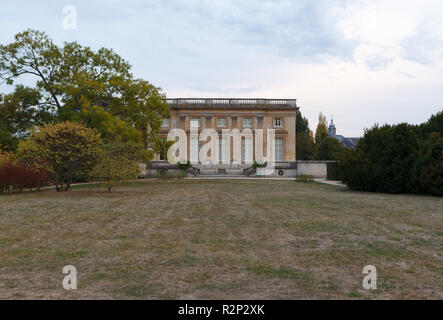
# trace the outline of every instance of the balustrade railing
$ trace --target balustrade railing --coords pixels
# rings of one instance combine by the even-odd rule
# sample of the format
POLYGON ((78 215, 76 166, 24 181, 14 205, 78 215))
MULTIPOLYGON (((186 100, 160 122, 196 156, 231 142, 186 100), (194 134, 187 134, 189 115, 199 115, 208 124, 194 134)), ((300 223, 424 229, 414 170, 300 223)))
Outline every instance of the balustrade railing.
POLYGON ((238 98, 183 98, 173 99, 167 98, 166 101, 169 105, 190 104, 195 105, 231 105, 229 104, 236 105, 288 105, 296 107, 296 99, 260 99, 238 98))

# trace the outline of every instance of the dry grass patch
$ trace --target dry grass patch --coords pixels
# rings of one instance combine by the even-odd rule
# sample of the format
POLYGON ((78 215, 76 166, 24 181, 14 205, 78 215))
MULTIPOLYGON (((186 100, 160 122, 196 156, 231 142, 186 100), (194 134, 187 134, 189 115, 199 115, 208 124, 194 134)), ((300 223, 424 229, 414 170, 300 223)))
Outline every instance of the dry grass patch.
POLYGON ((104 193, 96 186, 83 186, 65 194, 50 191, 0 196, 0 298, 55 298, 59 299, 106 298, 136 299, 141 298, 216 298, 227 299, 368 298, 372 299, 399 298, 443 299, 443 259, 442 255, 443 199, 425 196, 378 194, 355 192, 334 186, 270 180, 146 180, 123 187, 112 194, 104 193), (77 291, 67 292, 62 287, 62 267, 69 264, 76 266, 79 278, 77 291), (378 291, 362 290, 362 268, 368 264, 376 265, 378 273, 378 291))

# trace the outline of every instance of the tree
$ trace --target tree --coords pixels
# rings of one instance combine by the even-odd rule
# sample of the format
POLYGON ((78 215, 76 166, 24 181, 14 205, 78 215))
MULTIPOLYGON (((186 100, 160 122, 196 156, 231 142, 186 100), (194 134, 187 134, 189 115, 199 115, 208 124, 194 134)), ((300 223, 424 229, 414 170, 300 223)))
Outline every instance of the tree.
POLYGON ((339 160, 343 151, 344 147, 341 144, 336 138, 328 137, 324 137, 324 138, 320 140, 319 144, 316 146, 315 155, 315 159, 318 160, 339 160))
POLYGON ((421 124, 416 127, 417 134, 419 134, 422 139, 426 139, 429 138, 430 134, 434 133, 438 133, 442 138, 443 136, 443 110, 433 115, 429 118, 429 120, 424 123, 421 124))
POLYGON ((440 133, 443 127, 443 113, 439 112, 431 117, 428 121, 418 126, 414 126, 406 124, 377 126, 365 131, 364 136, 354 150, 346 149, 339 164, 342 179, 351 189, 381 192, 406 193, 424 193, 443 197, 443 138, 440 133))
POLYGON ((309 128, 309 123, 307 118, 303 117, 300 111, 298 109, 296 116, 296 152, 297 160, 309 160, 313 159, 314 147, 314 141, 312 132, 309 128))
POLYGON ((96 130, 88 128, 78 123, 73 123, 68 121, 52 125, 50 124, 37 128, 31 132, 29 139, 21 142, 18 147, 18 153, 20 158, 26 161, 33 162, 44 163, 54 176, 57 191, 67 191, 70 187, 74 173, 79 170, 90 170, 97 158, 99 147, 103 142, 99 134, 96 130))
POLYGON ((40 93, 35 89, 25 87, 21 85, 17 85, 13 93, 5 95, 0 94, 0 143, 6 148, 10 150, 15 150, 19 140, 27 135, 32 127, 36 125, 40 125, 44 122, 49 120, 50 115, 46 110, 34 108, 38 105, 40 97, 40 93))
POLYGON ((7 192, 16 190, 20 192, 25 188, 39 188, 44 185, 48 183, 48 171, 44 168, 16 161, 10 161, 0 165, 0 192, 7 192))
POLYGON ((56 121, 84 122, 87 126, 96 128, 102 134, 105 140, 112 141, 118 136, 118 140, 126 141, 130 138, 146 144, 150 137, 147 133, 149 128, 152 137, 158 131, 161 125, 161 119, 169 116, 169 110, 165 96, 159 88, 141 79, 135 79, 130 71, 131 65, 110 49, 102 48, 95 52, 91 48, 82 46, 76 42, 66 43, 61 47, 57 46, 45 33, 30 29, 15 36, 15 41, 7 45, 0 45, 0 78, 10 85, 24 77, 33 77, 36 81, 36 89, 40 95, 39 99, 33 105, 36 109, 50 111, 56 121), (139 131, 138 136, 132 133, 129 126, 139 131))
POLYGON ((160 159, 165 160, 167 160, 167 154, 169 149, 174 143, 174 141, 169 141, 165 138, 156 138, 154 141, 154 152, 159 154, 160 155, 160 159))
POLYGON ((407 193, 416 191, 417 178, 414 169, 417 159, 420 159, 419 146, 420 142, 414 129, 411 125, 403 123, 395 126, 385 125, 381 127, 377 125, 366 131, 353 152, 347 153, 341 162, 341 170, 343 173, 343 179, 352 189, 378 192, 407 193))
POLYGON ((312 160, 314 156, 314 149, 315 147, 312 135, 312 131, 310 135, 305 132, 307 131, 303 131, 298 133, 297 132, 296 143, 296 150, 297 160, 312 160))
POLYGON ((101 180, 106 182, 108 192, 112 192, 116 186, 128 180, 136 179, 140 172, 139 163, 148 161, 152 155, 146 149, 142 144, 115 142, 113 143, 106 144, 101 147, 97 163, 91 171, 91 177, 101 180))
POLYGON ((420 192, 439 196, 443 196, 443 138, 439 132, 435 131, 429 134, 429 139, 425 140, 421 146, 420 151, 420 156, 416 163, 414 173, 418 175, 417 191, 420 192))
POLYGON ((318 123, 315 135, 315 143, 318 144, 320 143, 322 139, 328 136, 328 133, 327 122, 326 118, 320 111, 318 119, 318 123))
POLYGON ((302 116, 301 112, 298 110, 297 109, 296 116, 296 133, 304 133, 309 136, 309 132, 310 132, 308 119, 302 116))

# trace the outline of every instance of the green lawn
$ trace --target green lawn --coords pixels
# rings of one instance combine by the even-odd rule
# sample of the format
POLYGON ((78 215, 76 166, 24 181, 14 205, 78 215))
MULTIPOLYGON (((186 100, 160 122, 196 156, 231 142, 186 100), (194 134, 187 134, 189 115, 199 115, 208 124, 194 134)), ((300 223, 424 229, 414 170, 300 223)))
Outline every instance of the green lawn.
POLYGON ((77 299, 87 298, 208 299, 335 299, 390 299, 394 298, 443 299, 443 198, 413 195, 374 194, 351 191, 341 187, 310 183, 256 179, 255 180, 145 180, 125 186, 110 195, 96 186, 83 186, 65 194, 49 191, 0 196, 0 298, 77 299), (375 265, 378 273, 378 289, 369 291, 362 289, 363 269, 365 265, 375 265), (64 265, 74 265, 78 272, 78 290, 66 291, 62 287, 64 265))

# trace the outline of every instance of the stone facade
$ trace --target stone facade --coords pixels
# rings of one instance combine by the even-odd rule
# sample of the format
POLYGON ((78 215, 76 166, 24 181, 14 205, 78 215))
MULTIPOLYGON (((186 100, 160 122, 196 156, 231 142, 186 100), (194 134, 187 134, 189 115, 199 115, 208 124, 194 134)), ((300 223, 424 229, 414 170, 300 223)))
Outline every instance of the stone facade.
MULTIPOLYGON (((171 118, 164 121, 159 135, 165 137, 172 128, 182 128, 188 135, 188 157, 194 165, 198 163, 192 153, 196 151, 195 147, 191 146, 190 135, 191 126, 198 126, 198 131, 208 128, 215 129, 221 135, 223 129, 232 129, 236 128, 241 131, 247 128, 251 129, 255 136, 255 129, 263 129, 264 135, 264 153, 266 153, 266 132, 269 128, 275 130, 277 162, 296 162, 296 113, 298 109, 295 99, 210 99, 189 98, 185 99, 166 99, 171 111, 171 118)), ((243 168, 255 161, 254 143, 247 145, 243 141, 242 150, 242 162, 236 166, 243 168)), ((231 143, 230 159, 232 161, 233 152, 231 143)), ((156 154, 154 160, 161 160, 160 155, 156 154)))

